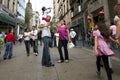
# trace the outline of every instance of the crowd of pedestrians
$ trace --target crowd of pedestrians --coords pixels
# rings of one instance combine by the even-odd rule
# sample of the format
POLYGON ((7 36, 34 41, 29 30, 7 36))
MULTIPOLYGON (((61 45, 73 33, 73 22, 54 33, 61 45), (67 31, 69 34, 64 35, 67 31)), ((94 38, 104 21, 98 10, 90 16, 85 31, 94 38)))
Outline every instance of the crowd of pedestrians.
MULTIPOLYGON (((76 39, 77 34, 72 27, 69 32, 69 30, 68 26, 66 24, 65 20, 61 20, 59 25, 56 26, 55 30, 51 31, 50 24, 51 16, 47 14, 50 13, 51 9, 52 8, 48 8, 44 7, 42 9, 43 13, 42 22, 39 27, 40 31, 37 30, 36 26, 33 26, 31 31, 30 32, 29 28, 26 28, 23 34, 19 35, 19 38, 20 44, 24 38, 24 40, 27 56, 30 56, 30 45, 32 45, 33 50, 33 54, 35 54, 37 56, 39 52, 38 51, 38 41, 40 41, 40 45, 43 45, 42 58, 42 63, 41 61, 42 66, 50 67, 55 66, 52 62, 50 54, 50 46, 51 42, 53 47, 56 46, 58 49, 59 54, 60 58, 59 57, 58 63, 63 63, 64 61, 67 63, 69 62, 69 58, 68 45, 69 42, 73 42, 74 45, 77 46, 76 39), (62 51, 62 46, 63 48, 64 51, 62 51), (51 41, 50 40, 52 39, 52 41, 51 41), (48 10, 50 11, 47 11, 48 10)), ((103 61, 105 69, 107 74, 108 80, 112 80, 112 66, 110 57, 116 54, 111 50, 113 49, 115 47, 119 49, 120 51, 120 4, 116 4, 118 5, 115 5, 114 10, 116 15, 113 23, 112 22, 110 27, 109 27, 105 24, 103 16, 105 15, 103 14, 101 15, 99 14, 98 20, 99 21, 94 23, 94 27, 90 29, 88 29, 87 36, 88 45, 92 45, 94 48, 93 47, 93 52, 96 57, 96 61, 97 73, 99 76, 101 73, 101 64, 101 58, 103 61), (110 43, 112 47, 112 49, 110 48, 111 47, 107 44, 110 43)), ((5 50, 3 58, 4 60, 9 59, 11 59, 13 55, 13 44, 15 44, 15 39, 12 28, 10 29, 6 35, 3 35, 1 31, 0 34, 0 54, 1 52, 1 48, 3 44, 4 42, 5 44, 5 50)))

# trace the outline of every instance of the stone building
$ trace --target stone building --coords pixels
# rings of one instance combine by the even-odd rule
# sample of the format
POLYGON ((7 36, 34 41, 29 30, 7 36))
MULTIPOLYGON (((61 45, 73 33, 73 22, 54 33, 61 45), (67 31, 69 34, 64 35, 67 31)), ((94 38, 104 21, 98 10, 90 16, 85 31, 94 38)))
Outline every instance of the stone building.
POLYGON ((63 19, 65 20, 67 25, 70 26, 71 22, 70 8, 69 2, 71 1, 68 0, 54 0, 54 16, 55 20, 54 18, 55 22, 59 23, 57 22, 61 22, 59 21, 63 19))
POLYGON ((72 14, 71 19, 72 20, 71 23, 72 21, 71 26, 72 28, 76 29, 76 30, 78 34, 78 35, 82 35, 79 33, 82 33, 84 31, 86 35, 88 28, 91 28, 91 26, 93 27, 94 25, 90 25, 93 23, 94 24, 93 22, 98 22, 98 16, 100 11, 103 11, 104 13, 104 20, 107 25, 110 26, 110 23, 113 22, 113 19, 115 15, 113 9, 115 5, 116 4, 120 2, 119 0, 73 0, 75 1, 71 0, 70 0, 71 14, 72 14), (91 18, 90 23, 89 20, 87 18, 89 15, 91 18))
POLYGON ((0 31, 5 32, 7 32, 9 28, 13 28, 15 31, 16 25, 16 18, 17 10, 16 12, 17 8, 17 0, 0 0, 0 31))
POLYGON ((37 11, 33 11, 32 24, 34 26, 36 26, 37 30, 40 23, 39 14, 39 12, 37 11))

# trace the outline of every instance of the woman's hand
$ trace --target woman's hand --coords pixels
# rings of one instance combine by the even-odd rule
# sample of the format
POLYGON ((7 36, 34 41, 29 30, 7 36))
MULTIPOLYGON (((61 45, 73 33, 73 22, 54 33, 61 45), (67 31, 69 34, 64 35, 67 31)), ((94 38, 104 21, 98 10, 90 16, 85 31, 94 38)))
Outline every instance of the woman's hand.
POLYGON ((96 48, 94 51, 94 55, 97 56, 98 56, 98 50, 96 48))

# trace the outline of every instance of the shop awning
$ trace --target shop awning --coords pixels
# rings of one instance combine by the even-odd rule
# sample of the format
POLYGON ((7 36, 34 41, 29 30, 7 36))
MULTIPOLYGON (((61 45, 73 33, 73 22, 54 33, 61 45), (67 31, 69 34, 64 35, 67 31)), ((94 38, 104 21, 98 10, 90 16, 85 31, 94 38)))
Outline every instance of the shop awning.
POLYGON ((70 28, 73 27, 81 27, 82 26, 83 27, 84 26, 84 22, 82 20, 81 22, 74 25, 70 26, 70 28))
POLYGON ((15 19, 5 14, 1 13, 0 14, 0 21, 5 23, 8 24, 15 26, 16 21, 15 20, 15 19))

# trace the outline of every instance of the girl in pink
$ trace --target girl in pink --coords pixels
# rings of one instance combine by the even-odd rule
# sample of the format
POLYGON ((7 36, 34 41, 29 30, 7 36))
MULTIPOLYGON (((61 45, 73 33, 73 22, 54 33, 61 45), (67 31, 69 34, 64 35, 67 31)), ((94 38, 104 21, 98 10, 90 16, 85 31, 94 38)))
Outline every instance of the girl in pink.
POLYGON ((95 27, 96 28, 93 33, 94 39, 94 55, 97 56, 97 62, 96 60, 97 68, 97 73, 100 74, 100 62, 102 57, 102 61, 103 60, 107 75, 108 79, 108 80, 112 80, 112 77, 110 69, 108 60, 108 56, 110 56, 114 55, 114 53, 109 47, 106 42, 106 39, 110 39, 110 31, 108 27, 102 22, 100 22, 96 24, 95 27))

